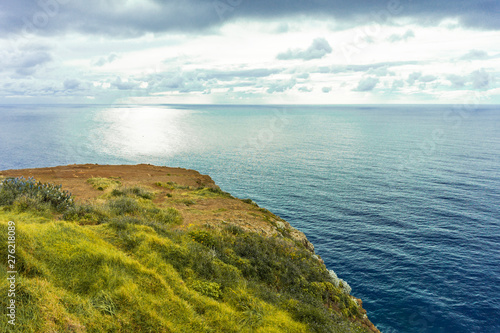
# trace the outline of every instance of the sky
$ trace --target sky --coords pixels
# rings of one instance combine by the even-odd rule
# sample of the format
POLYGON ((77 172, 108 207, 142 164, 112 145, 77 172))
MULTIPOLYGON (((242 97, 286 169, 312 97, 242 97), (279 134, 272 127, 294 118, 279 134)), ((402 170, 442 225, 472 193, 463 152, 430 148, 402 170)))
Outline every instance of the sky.
POLYGON ((218 104, 486 104, 500 104, 500 1, 496 0, 272 0, 17 0, 0 2, 0 104, 22 103, 101 104, 105 103, 218 104))

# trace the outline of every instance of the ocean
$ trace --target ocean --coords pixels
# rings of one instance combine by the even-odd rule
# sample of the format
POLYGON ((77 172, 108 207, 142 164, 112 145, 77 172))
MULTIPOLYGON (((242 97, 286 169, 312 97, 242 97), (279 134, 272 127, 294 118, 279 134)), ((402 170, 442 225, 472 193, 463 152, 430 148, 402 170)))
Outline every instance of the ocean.
POLYGON ((194 169, 211 176, 222 189, 242 198, 249 198, 280 216, 305 233, 327 265, 351 285, 353 295, 362 299, 370 319, 383 332, 463 332, 494 333, 500 330, 500 105, 407 105, 307 106, 135 105, 2 105, 0 109, 0 170, 87 163, 112 164, 131 164, 146 163, 194 169))

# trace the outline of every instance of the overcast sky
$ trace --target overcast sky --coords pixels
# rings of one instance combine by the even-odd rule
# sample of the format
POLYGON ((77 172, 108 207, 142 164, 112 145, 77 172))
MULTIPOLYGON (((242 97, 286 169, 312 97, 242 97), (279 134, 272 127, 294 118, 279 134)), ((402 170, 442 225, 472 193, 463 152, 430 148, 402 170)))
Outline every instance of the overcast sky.
POLYGON ((272 103, 338 104, 391 103, 500 103, 500 0, 350 0, 108 0, 11 0, 0 2, 0 103, 242 103, 249 104, 272 103))

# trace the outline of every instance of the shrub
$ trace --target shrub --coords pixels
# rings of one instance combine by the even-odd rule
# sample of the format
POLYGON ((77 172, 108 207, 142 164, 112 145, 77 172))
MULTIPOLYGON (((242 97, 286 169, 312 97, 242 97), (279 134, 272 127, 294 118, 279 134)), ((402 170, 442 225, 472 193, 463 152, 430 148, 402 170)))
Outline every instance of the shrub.
POLYGON ((174 225, 178 225, 182 224, 182 217, 179 212, 179 211, 174 208, 169 207, 165 210, 161 209, 154 209, 149 211, 147 215, 153 220, 160 223, 165 224, 174 225))
POLYGON ((70 221, 77 221, 80 225, 96 224, 100 224, 108 221, 109 217, 109 213, 103 208, 96 205, 76 205, 69 208, 63 215, 63 219, 70 221))
POLYGON ((62 211, 74 205, 74 203, 70 192, 61 190, 61 185, 56 185, 48 183, 43 183, 32 178, 25 179, 24 177, 6 179, 0 183, 0 205, 12 205, 16 199, 22 196, 23 197, 21 207, 26 208, 32 204, 36 206, 41 203, 46 203, 55 210, 62 211))
POLYGON ((241 199, 242 202, 253 205, 254 206, 259 207, 257 203, 256 203, 251 199, 241 199))
POLYGON ((154 198, 154 193, 153 193, 142 188, 135 186, 137 187, 133 187, 121 189, 113 189, 111 193, 112 196, 124 196, 128 195, 140 197, 141 198, 150 200, 154 198))
POLYGON ((139 212, 141 208, 140 207, 138 203, 135 199, 127 197, 123 197, 109 201, 108 205, 110 206, 111 211, 117 215, 129 214, 133 214, 139 212))
POLYGON ((215 238, 212 235, 212 234, 207 231, 203 230, 195 230, 190 232, 189 233, 189 234, 192 238, 195 241, 206 246, 215 246, 216 242, 215 238))

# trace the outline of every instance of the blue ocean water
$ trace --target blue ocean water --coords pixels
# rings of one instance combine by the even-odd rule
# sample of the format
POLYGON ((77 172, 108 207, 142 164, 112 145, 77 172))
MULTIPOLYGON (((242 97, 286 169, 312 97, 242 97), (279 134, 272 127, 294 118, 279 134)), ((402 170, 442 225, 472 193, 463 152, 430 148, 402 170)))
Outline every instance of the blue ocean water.
POLYGON ((0 106, 0 169, 54 166, 78 163, 125 164, 147 163, 194 169, 209 175, 225 190, 241 198, 250 198, 284 218, 306 234, 329 269, 333 269, 353 287, 353 295, 362 299, 372 321, 384 332, 500 332, 500 107, 475 105, 455 106, 272 106, 92 105, 22 106, 0 106))

